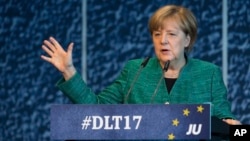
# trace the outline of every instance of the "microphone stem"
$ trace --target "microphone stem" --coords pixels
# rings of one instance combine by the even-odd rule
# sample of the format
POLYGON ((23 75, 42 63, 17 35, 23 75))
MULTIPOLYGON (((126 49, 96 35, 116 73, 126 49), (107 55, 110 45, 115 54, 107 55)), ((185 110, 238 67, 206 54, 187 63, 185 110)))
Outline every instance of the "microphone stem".
POLYGON ((124 103, 127 103, 127 101, 132 89, 133 89, 135 83, 138 78, 140 73, 141 73, 143 66, 140 66, 139 72, 138 70, 136 74, 136 75, 133 81, 130 86, 130 88, 127 93, 124 100, 124 103))
POLYGON ((139 69, 136 74, 134 79, 133 80, 127 93, 125 96, 124 101, 124 103, 127 103, 128 98, 134 86, 134 85, 138 78, 140 73, 141 73, 142 69, 146 66, 150 58, 151 57, 146 57, 141 64, 139 69))
POLYGON ((162 75, 159 82, 158 83, 153 95, 151 99, 151 105, 154 101, 154 99, 156 95, 158 90, 163 78, 164 78, 164 72, 163 70, 162 75))
POLYGON ((154 101, 154 99, 157 94, 157 92, 161 83, 163 78, 164 78, 164 73, 167 72, 167 71, 169 67, 170 61, 168 60, 165 64, 162 70, 162 75, 158 83, 153 95, 152 96, 151 101, 151 105, 154 101))

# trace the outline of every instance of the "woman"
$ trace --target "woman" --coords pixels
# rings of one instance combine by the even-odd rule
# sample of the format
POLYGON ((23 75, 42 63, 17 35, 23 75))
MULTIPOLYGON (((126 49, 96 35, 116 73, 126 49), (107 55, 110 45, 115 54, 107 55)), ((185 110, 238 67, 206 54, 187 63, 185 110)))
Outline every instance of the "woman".
POLYGON ((161 8, 154 13, 149 22, 149 30, 153 41, 156 58, 151 58, 145 62, 141 59, 132 60, 128 62, 115 82, 97 95, 90 90, 86 85, 72 63, 72 55, 73 43, 69 44, 67 51, 64 51, 60 44, 52 37, 45 41, 41 48, 50 56, 48 57, 42 55, 41 58, 46 61, 52 64, 62 73, 63 77, 57 84, 58 88, 71 99, 74 103, 103 104, 107 103, 111 104, 124 103, 138 104, 147 103, 201 103, 211 103, 212 107, 212 115, 224 120, 227 124, 241 124, 230 111, 230 103, 226 100, 227 92, 225 85, 224 85, 220 68, 210 63, 196 59, 188 58, 187 54, 191 51, 197 35, 197 23, 195 18, 191 11, 181 6, 168 5, 161 8), (165 82, 160 80, 164 77, 165 82), (143 62, 143 66, 140 64, 143 62), (138 69, 142 66, 142 69, 138 69))

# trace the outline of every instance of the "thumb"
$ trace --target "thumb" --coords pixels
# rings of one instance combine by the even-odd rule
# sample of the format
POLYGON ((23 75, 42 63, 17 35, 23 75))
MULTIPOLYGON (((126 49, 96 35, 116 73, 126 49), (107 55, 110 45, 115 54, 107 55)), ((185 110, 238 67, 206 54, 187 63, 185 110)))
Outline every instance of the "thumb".
POLYGON ((74 43, 72 43, 74 42, 70 43, 68 47, 67 52, 71 57, 72 55, 72 54, 74 43))

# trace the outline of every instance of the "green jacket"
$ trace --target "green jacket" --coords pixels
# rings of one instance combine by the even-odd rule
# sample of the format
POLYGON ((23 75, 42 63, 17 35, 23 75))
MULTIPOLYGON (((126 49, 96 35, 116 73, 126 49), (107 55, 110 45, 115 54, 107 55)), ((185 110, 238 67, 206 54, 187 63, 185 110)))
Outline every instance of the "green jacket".
POLYGON ((95 94, 86 84, 77 72, 70 80, 66 81, 63 79, 59 80, 57 84, 58 88, 75 103, 88 104, 121 104, 125 103, 134 104, 162 103, 179 104, 204 104, 211 103, 212 115, 221 118, 236 118, 231 114, 230 104, 227 98, 227 90, 224 84, 220 68, 214 64, 195 59, 188 59, 186 65, 182 69, 170 93, 168 93, 164 79, 160 80, 162 77, 162 69, 157 58, 151 58, 145 68, 142 69, 129 94, 127 93, 131 87, 131 83, 133 83, 137 73, 143 60, 141 59, 131 60, 127 63, 119 76, 112 85, 111 85, 98 94, 95 94), (157 85, 159 86, 156 92, 157 85), (125 97, 128 95, 127 100, 125 97), (159 80, 160 84, 158 85, 159 80))

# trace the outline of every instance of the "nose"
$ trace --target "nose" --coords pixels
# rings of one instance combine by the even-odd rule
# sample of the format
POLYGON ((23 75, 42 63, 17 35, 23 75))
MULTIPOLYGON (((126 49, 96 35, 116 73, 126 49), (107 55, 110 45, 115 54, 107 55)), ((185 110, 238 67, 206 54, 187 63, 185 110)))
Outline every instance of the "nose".
POLYGON ((164 33, 161 38, 161 45, 164 45, 168 44, 167 37, 164 33))

